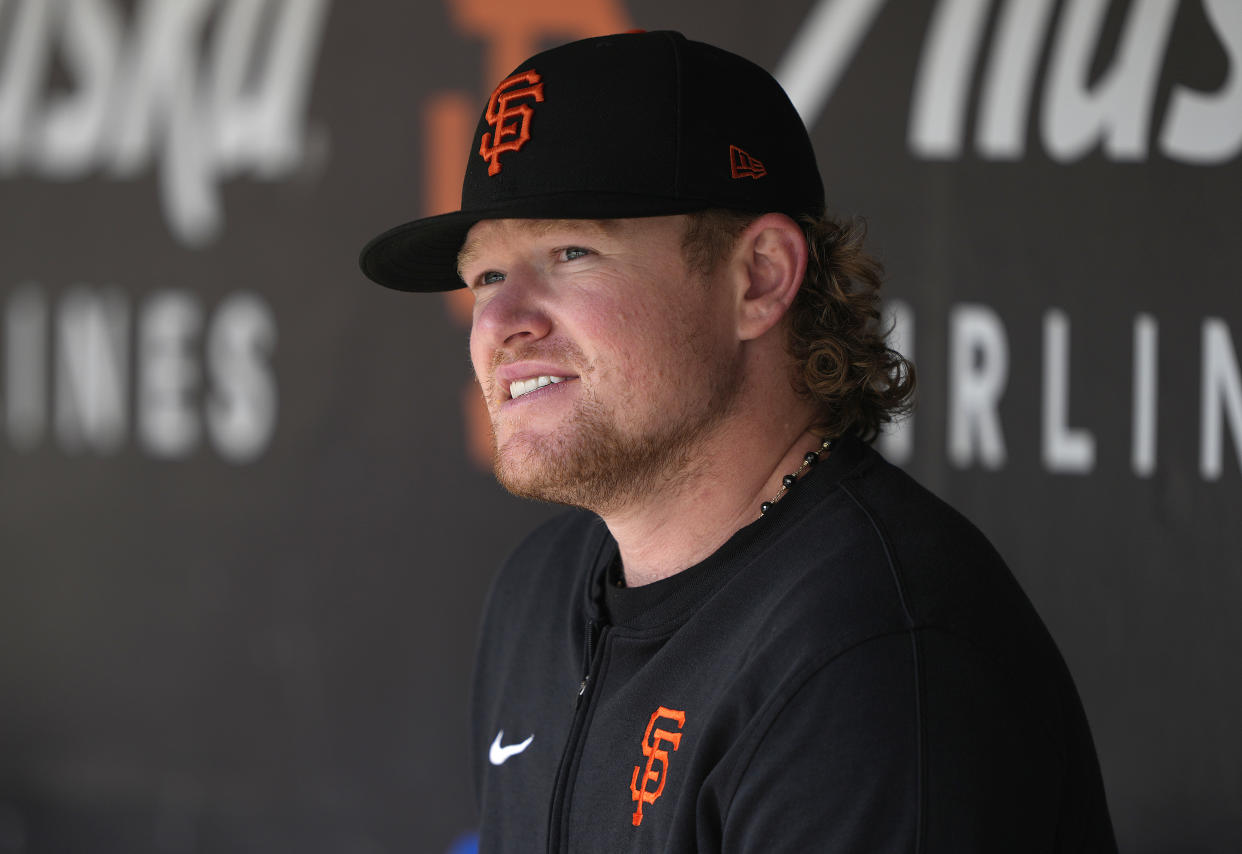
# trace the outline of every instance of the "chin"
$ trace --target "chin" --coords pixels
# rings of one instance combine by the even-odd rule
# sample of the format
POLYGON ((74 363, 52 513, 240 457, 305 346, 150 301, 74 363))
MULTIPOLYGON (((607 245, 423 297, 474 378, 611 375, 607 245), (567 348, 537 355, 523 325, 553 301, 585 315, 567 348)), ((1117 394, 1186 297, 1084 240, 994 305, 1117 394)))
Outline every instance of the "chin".
POLYGON ((624 424, 615 410, 592 399, 579 401, 571 414, 552 429, 537 432, 513 423, 511 433, 493 425, 493 464, 498 483, 517 496, 585 508, 602 515, 644 501, 657 492, 673 488, 695 468, 694 452, 715 426, 728 417, 736 389, 735 372, 721 370, 707 396, 696 405, 682 408, 647 406, 624 424))
POLYGON ((583 506, 583 483, 581 466, 570 461, 579 455, 567 451, 564 442, 542 437, 536 438, 520 435, 508 439, 501 446, 494 445, 493 458, 494 475, 501 486, 516 496, 555 503, 583 506))
POLYGON ((582 424, 570 425, 551 436, 510 438, 493 453, 494 474, 502 486, 519 497, 584 508, 603 515, 626 506, 677 480, 686 467, 684 443, 660 436, 636 438, 624 436, 612 424, 598 423, 588 430, 582 424))

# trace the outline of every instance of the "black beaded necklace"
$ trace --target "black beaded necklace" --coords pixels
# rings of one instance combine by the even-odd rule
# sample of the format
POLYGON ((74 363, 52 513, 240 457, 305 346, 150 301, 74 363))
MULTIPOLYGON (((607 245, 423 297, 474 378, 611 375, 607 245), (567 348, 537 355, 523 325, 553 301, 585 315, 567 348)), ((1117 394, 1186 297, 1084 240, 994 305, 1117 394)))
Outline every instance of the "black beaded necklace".
POLYGON ((808 468, 816 463, 819 459, 820 454, 831 451, 834 440, 828 438, 824 438, 820 447, 817 451, 811 451, 806 454, 800 467, 793 473, 785 475, 782 479, 782 484, 780 489, 771 501, 762 502, 760 509, 761 517, 767 513, 799 480, 808 468))
MULTIPOLYGON (((780 489, 771 501, 763 502, 760 508, 761 517, 765 515, 799 480, 806 471, 819 460, 821 454, 831 451, 835 440, 828 438, 824 438, 818 450, 809 452, 805 455, 799 468, 793 473, 785 475, 782 479, 782 485, 780 489)), ((613 586, 617 588, 626 588, 619 553, 615 557, 606 575, 613 586)))

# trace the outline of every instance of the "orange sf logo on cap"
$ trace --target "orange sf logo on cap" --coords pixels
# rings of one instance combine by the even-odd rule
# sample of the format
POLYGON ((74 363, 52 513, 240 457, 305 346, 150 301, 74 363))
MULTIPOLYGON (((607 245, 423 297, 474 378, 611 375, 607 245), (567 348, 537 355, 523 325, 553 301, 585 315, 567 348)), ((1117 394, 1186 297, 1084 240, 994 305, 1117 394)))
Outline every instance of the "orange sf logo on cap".
POLYGON ((518 151, 530 138, 530 123, 534 110, 530 103, 514 103, 522 99, 531 98, 536 102, 544 102, 543 86, 539 74, 532 69, 509 76, 499 84, 490 97, 484 117, 495 133, 485 132, 482 137, 478 152, 484 159, 489 161, 488 171, 489 177, 498 174, 502 168, 498 156, 505 151, 518 151))

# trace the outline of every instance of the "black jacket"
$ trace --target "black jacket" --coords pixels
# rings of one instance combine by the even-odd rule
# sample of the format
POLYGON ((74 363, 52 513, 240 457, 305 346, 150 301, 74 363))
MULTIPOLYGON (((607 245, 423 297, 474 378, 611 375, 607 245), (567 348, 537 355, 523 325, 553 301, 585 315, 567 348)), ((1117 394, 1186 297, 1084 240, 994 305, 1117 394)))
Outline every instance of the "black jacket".
POLYGON ((845 439, 763 518, 743 529, 706 561, 669 579, 629 591, 606 583, 617 546, 599 518, 573 511, 539 528, 502 567, 489 598, 475 675, 472 726, 482 851, 543 852, 924 852, 930 854, 1115 851, 1096 755, 1074 684, 1045 628, 996 551, 968 521, 858 441, 845 439))

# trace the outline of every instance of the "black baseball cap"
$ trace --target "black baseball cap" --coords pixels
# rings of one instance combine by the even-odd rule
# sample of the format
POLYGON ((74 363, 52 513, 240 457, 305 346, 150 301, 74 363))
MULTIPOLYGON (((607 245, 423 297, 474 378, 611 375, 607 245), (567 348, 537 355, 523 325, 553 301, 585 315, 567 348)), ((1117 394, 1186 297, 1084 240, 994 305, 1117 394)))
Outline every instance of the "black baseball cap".
POLYGON ((525 61, 493 91, 476 128, 464 180, 460 211, 405 222, 369 241, 359 257, 362 270, 372 281, 399 290, 425 292, 452 290, 464 286, 457 273, 457 255, 470 228, 480 220, 506 218, 612 219, 688 213, 713 208, 819 216, 825 207, 823 186, 807 130, 782 88, 766 70, 742 57, 671 31, 620 34, 575 41, 538 54, 525 61))

